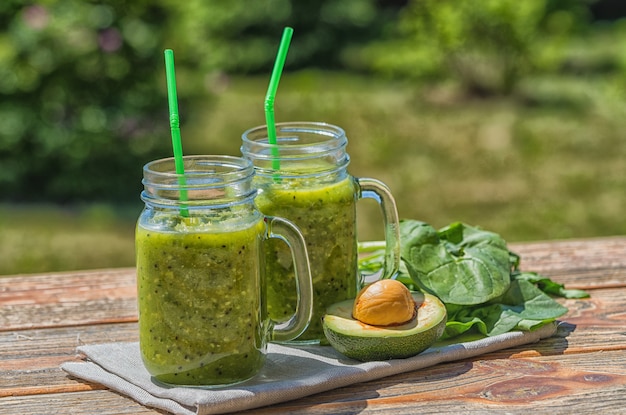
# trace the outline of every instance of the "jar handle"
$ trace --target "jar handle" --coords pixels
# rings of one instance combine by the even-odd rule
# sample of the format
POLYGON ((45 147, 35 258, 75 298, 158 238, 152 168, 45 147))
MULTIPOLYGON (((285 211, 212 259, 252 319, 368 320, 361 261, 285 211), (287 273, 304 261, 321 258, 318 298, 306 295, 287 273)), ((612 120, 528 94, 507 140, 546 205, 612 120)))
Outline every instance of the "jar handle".
POLYGON ((289 247, 291 251, 295 274, 297 297, 296 312, 284 323, 274 323, 274 327, 272 331, 272 340, 280 342, 284 342, 295 339, 305 331, 311 320, 313 312, 313 292, 310 265, 305 240, 299 229, 291 222, 282 218, 269 216, 265 218, 268 229, 268 237, 280 239, 284 241, 289 247))
POLYGON ((400 264, 400 247, 399 220, 395 200, 389 188, 382 182, 378 180, 370 178, 355 178, 360 191, 359 198, 368 198, 373 199, 378 203, 382 210, 385 236, 385 250, 383 271, 381 277, 382 279, 391 278, 398 272, 400 264))

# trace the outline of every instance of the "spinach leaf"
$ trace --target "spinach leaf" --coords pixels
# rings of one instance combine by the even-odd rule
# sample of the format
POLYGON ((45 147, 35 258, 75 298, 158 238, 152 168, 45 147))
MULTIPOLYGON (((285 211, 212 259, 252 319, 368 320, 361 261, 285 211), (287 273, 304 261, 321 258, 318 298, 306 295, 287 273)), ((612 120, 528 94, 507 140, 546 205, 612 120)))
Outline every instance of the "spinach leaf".
POLYGON ((447 306, 448 318, 448 323, 442 339, 454 337, 472 329, 476 330, 484 335, 491 336, 504 333, 513 330, 531 330, 553 321, 566 313, 568 309, 557 302, 530 282, 524 279, 514 279, 507 290, 502 296, 487 303, 470 307, 457 305, 447 306))
POLYGON ((588 298, 589 294, 583 290, 575 289, 566 289, 563 284, 557 283, 546 277, 533 272, 520 272, 513 275, 519 280, 525 280, 536 285, 544 292, 557 296, 571 299, 584 298, 588 298))
MULTIPOLYGON (((460 223, 454 223, 438 231, 426 223, 413 220, 402 220, 400 224, 402 262, 396 278, 412 290, 418 289, 436 294, 444 303, 447 311, 446 329, 441 339, 446 340, 463 334, 467 335, 490 336, 514 330, 530 331, 552 322, 567 312, 567 308, 555 301, 551 296, 570 298, 585 298, 590 296, 585 291, 568 289, 546 277, 533 272, 521 272, 520 267, 521 257, 508 249, 504 240, 496 234, 460 223)), ((385 241, 359 243, 360 256, 359 267, 362 272, 371 274, 381 270, 384 259, 385 241)))
POLYGON ((497 234, 456 222, 438 231, 427 223, 415 220, 402 220, 400 224, 401 256, 411 278, 418 287, 437 296, 446 304, 471 305, 484 303, 503 294, 509 288, 511 267, 509 251, 504 240, 497 234))

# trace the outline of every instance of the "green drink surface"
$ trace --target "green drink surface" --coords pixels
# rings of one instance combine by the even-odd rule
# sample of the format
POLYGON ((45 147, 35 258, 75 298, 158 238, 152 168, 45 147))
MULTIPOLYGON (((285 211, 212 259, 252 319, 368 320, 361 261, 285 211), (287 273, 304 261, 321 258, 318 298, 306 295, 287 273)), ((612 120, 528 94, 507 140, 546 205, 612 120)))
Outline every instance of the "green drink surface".
POLYGON ((211 385, 236 383, 254 376, 263 364, 268 327, 261 303, 262 290, 259 272, 259 249, 265 225, 261 219, 245 228, 236 230, 209 231, 191 224, 168 232, 157 228, 151 230, 138 224, 136 232, 136 245, 140 348, 145 367, 157 379, 166 383, 189 385, 211 385))
MULTIPOLYGON (((356 193, 354 178, 348 177, 338 182, 327 184, 320 184, 313 181, 305 183, 299 181, 272 183, 263 187, 256 199, 257 206, 264 214, 286 218, 299 227, 305 238, 311 269, 313 288, 313 316, 309 327, 296 341, 325 340, 322 325, 322 318, 328 306, 337 302, 356 296, 358 286, 357 267, 356 216, 356 193)), ((295 312, 297 298, 294 272, 290 252, 285 243, 273 239, 267 241, 266 256, 266 266, 268 314, 274 321, 284 321, 295 312)))

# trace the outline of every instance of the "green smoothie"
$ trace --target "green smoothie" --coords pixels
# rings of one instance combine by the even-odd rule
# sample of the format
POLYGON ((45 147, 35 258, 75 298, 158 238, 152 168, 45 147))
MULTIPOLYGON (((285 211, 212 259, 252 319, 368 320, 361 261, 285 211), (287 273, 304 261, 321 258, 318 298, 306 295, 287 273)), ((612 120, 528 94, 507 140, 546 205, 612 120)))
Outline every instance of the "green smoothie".
POLYGON ((259 275, 259 250, 265 226, 262 220, 258 219, 242 228, 215 230, 215 223, 207 224, 196 218, 182 218, 171 214, 160 219, 151 218, 149 225, 143 223, 137 226, 136 237, 140 348, 145 367, 157 379, 166 383, 188 385, 204 385, 231 384, 245 380, 255 375, 263 364, 268 327, 267 316, 263 315, 261 279, 259 275))
MULTIPOLYGON (((314 312, 309 328, 295 341, 306 341, 323 340, 322 318, 327 307, 334 303, 356 296, 358 283, 357 274, 356 206, 357 195, 356 185, 352 177, 348 177, 337 182, 329 183, 321 183, 318 178, 274 181, 267 180, 259 185, 261 191, 256 199, 257 206, 265 215, 278 216, 288 219, 298 226, 305 237, 313 280, 314 312)), ((270 318, 276 321, 284 321, 295 312, 296 300, 296 286, 290 251, 284 242, 269 239, 266 250, 267 303, 270 318)))

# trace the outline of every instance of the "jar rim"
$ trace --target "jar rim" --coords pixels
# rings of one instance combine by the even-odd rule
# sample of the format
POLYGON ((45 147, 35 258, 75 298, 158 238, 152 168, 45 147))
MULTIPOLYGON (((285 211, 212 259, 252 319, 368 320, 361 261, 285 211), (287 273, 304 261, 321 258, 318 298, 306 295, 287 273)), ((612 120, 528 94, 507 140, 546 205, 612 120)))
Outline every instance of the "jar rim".
POLYGON ((255 173, 252 163, 248 160, 241 157, 222 155, 192 155, 182 157, 185 169, 184 174, 175 173, 175 159, 172 157, 155 160, 144 165, 142 182, 144 189, 141 193, 141 199, 149 205, 164 207, 178 205, 184 205, 190 208, 209 206, 214 207, 226 207, 248 203, 256 196, 257 191, 252 185, 252 180, 255 173), (185 197, 181 197, 184 191, 185 197))
POLYGON ((170 179, 196 179, 191 183, 187 183, 185 187, 200 187, 204 188, 217 187, 222 187, 226 184, 248 179, 253 176, 254 172, 253 166, 250 160, 240 157, 224 155, 188 155, 183 157, 184 174, 175 173, 175 158, 171 157, 154 160, 149 162, 144 165, 143 170, 144 176, 143 183, 149 182, 154 184, 148 177, 163 181, 163 186, 178 186, 178 182, 170 179), (212 180, 219 177, 220 181, 212 180))
POLYGON ((242 133, 243 145, 241 149, 244 154, 248 156, 252 155, 256 158, 275 158, 270 150, 278 148, 282 151, 281 157, 294 158, 305 157, 310 158, 316 155, 336 150, 347 145, 347 139, 345 131, 340 127, 328 123, 320 122, 296 121, 276 123, 276 144, 269 143, 266 125, 260 125, 249 129, 242 133), (302 141, 301 137, 306 135, 308 141, 302 141), (247 150, 253 147, 257 148, 252 152, 247 150))

